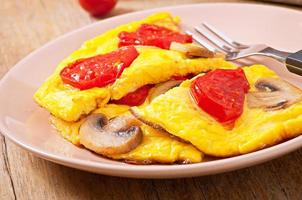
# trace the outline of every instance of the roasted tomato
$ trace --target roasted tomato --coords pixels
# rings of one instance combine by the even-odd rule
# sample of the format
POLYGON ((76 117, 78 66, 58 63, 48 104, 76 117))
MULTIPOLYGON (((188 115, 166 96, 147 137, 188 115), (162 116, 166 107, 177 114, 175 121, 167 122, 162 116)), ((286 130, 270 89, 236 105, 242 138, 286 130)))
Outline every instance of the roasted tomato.
POLYGON ((125 68, 129 66, 138 55, 138 53, 132 45, 127 47, 123 47, 115 51, 103 55, 99 55, 92 57, 78 60, 70 64, 61 71, 60 75, 64 83, 69 84, 81 90, 88 89, 94 87, 102 87, 114 82, 121 74, 125 68))
POLYGON ((152 87, 152 85, 146 85, 142 87, 141 87, 133 92, 128 93, 127 95, 118 100, 111 101, 113 102, 111 103, 122 104, 132 106, 137 106, 143 104, 145 100, 148 95, 149 91, 152 87))
POLYGON ((169 49, 171 42, 188 43, 192 43, 192 36, 186 34, 182 34, 168 29, 164 27, 162 27, 155 25, 144 24, 140 26, 136 32, 121 32, 119 35, 120 43, 119 41, 119 46, 138 45, 145 45, 156 46, 165 49, 169 49))
POLYGON ((191 92, 195 100, 199 107, 222 123, 232 123, 241 115, 243 111, 243 107, 245 96, 249 89, 249 84, 242 69, 230 70, 221 69, 217 69, 206 74, 194 80, 191 86, 191 92))

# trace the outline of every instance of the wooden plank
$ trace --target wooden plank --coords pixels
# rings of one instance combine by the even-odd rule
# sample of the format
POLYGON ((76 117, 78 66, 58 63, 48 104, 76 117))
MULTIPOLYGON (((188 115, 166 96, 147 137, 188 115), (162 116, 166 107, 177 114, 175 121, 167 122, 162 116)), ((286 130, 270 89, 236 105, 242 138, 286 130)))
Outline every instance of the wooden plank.
POLYGON ((0 178, 1 176, 0 183, 0 199, 6 199, 10 200, 15 199, 15 194, 13 182, 11 174, 10 166, 8 162, 7 152, 6 143, 4 137, 0 135, 0 145, 1 143, 0 152, 0 178))
MULTIPOLYGON (((89 173, 58 165, 36 157, 8 141, 4 141, 0 136, 0 178, 0 199, 119 199, 228 199, 299 199, 302 194, 302 167, 301 150, 271 162, 246 169, 217 175, 195 178, 164 180, 143 180, 110 177, 89 173)), ((13 65, 27 54, 52 39, 62 34, 97 20, 89 17, 74 0, 21 0, 1 1, 1 10, 0 31, 1 42, 0 51, 0 78, 13 65)), ((109 16, 160 6, 204 2, 203 0, 175 0, 171 1, 149 0, 120 0, 115 10, 109 16)))
POLYGON ((218 199, 222 198, 229 199, 298 199, 301 194, 301 189, 302 182, 300 174, 301 172, 301 167, 297 169, 297 165, 301 164, 301 158, 297 164, 296 159, 301 157, 301 152, 297 152, 272 162, 250 168, 228 173, 218 175, 195 178, 168 180, 140 180, 109 177, 88 173, 54 164, 32 156, 24 151, 15 149, 14 152, 10 153, 12 157, 17 157, 19 160, 13 166, 15 184, 17 189, 17 196, 22 197, 31 197, 27 199, 39 199, 45 195, 50 199, 60 199, 64 198, 77 199, 87 199, 101 197, 105 199, 122 199, 126 196, 130 199, 159 199, 159 197, 166 199, 218 199), (277 172, 272 169, 281 163, 286 163, 277 172), (16 166, 19 164, 29 167, 25 168, 16 166), (289 185, 287 188, 281 185, 289 185))

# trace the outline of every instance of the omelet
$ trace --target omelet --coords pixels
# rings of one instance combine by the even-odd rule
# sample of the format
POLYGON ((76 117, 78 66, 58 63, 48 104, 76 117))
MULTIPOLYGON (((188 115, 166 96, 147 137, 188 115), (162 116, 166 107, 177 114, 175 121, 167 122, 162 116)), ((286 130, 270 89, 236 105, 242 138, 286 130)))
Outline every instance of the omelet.
POLYGON ((145 85, 150 84, 162 83, 168 80, 174 76, 184 76, 188 74, 197 74, 218 68, 223 69, 230 69, 235 68, 235 65, 220 58, 198 58, 192 59, 188 58, 182 53, 175 51, 161 49, 157 48, 140 47, 138 48, 140 55, 134 61, 129 68, 126 68, 123 72, 120 78, 113 84, 111 92, 111 99, 120 99, 130 91, 134 91, 139 88, 145 85))
POLYGON ((86 115, 98 107, 102 106, 108 102, 110 98, 110 90, 108 87, 102 88, 94 88, 82 91, 69 85, 63 83, 59 74, 60 74, 61 70, 69 64, 81 58, 85 58, 100 54, 104 54, 112 51, 118 49, 118 34, 122 31, 135 31, 140 25, 145 23, 150 24, 157 24, 174 30, 178 30, 177 26, 178 20, 177 18, 173 18, 167 13, 159 13, 150 16, 145 19, 120 26, 86 42, 78 49, 60 63, 53 74, 47 79, 34 95, 35 101, 40 105, 45 108, 51 113, 61 119, 68 121, 77 121, 81 116, 86 115))
MULTIPOLYGON (((140 144, 134 149, 129 152, 122 154, 118 154, 107 156, 113 159, 120 160, 124 160, 128 162, 139 164, 162 163, 173 163, 177 162, 186 163, 193 163, 202 162, 203 154, 192 145, 174 139, 162 132, 154 129, 149 126, 142 124, 141 127, 143 134, 143 138, 140 144)), ((76 145, 81 145, 79 135, 79 129, 85 118, 77 122, 67 122, 55 117, 51 117, 51 122, 64 137, 71 142, 76 145)), ((110 119, 121 115, 129 110, 129 107, 124 105, 108 104, 94 111, 94 113, 103 113, 110 119)))
MULTIPOLYGON (((208 155, 220 157, 228 157, 247 153, 261 149, 278 143, 285 140, 302 134, 302 109, 301 90, 281 80, 273 71, 262 65, 255 65, 248 67, 243 67, 244 72, 251 87, 245 99, 243 112, 231 128, 217 121, 211 116, 198 107, 192 98, 190 92, 190 87, 192 80, 185 81, 180 85, 157 97, 148 105, 140 108, 134 106, 131 110, 135 115, 144 122, 154 127, 163 129, 171 134, 191 143, 202 152, 208 155), (249 99, 253 102, 260 105, 257 98, 262 97, 269 84, 265 83, 262 86, 264 90, 257 97, 258 88, 255 86, 262 80, 280 83, 279 87, 277 83, 273 91, 284 86, 285 90, 292 90, 293 93, 284 93, 281 99, 285 99, 296 98, 286 107, 284 103, 291 101, 279 101, 274 107, 270 105, 274 101, 275 95, 270 95, 268 100, 264 98, 264 103, 268 103, 269 107, 265 108, 249 104, 249 99), (249 95, 254 96, 251 100, 249 95)), ((283 94, 277 92, 278 95, 283 94)))
POLYGON ((168 80, 173 76, 180 76, 188 74, 195 74, 217 68, 232 68, 234 65, 225 61, 221 58, 188 58, 184 53, 152 47, 144 46, 146 47, 136 46, 139 55, 128 68, 126 68, 114 84, 104 87, 96 87, 84 90, 80 90, 67 84, 64 84, 60 76, 61 70, 69 64, 81 58, 85 58, 114 51, 118 48, 118 34, 123 31, 135 31, 141 24, 155 24, 175 31, 179 31, 178 24, 180 18, 173 17, 168 13, 158 13, 141 20, 120 26, 84 43, 80 48, 65 59, 58 65, 54 72, 41 86, 34 95, 35 101, 41 106, 47 109, 53 115, 63 120, 71 122, 76 122, 82 117, 87 115, 97 108, 106 105, 110 99, 118 100, 127 94, 145 85, 163 82, 168 80))

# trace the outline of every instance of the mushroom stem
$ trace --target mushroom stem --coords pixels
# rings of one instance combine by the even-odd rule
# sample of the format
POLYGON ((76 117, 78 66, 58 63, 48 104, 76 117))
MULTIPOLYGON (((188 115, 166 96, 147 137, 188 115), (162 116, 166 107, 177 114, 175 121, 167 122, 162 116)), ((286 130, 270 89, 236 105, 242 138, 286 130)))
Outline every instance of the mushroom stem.
POLYGON ((288 107, 293 104, 301 100, 302 96, 302 91, 298 88, 283 80, 275 78, 263 78, 258 80, 255 84, 257 91, 255 92, 251 92, 247 94, 247 103, 250 108, 263 108, 267 110, 276 110, 288 107))
POLYGON ((139 121, 129 114, 117 117, 109 121, 106 116, 100 113, 96 114, 91 114, 84 122, 81 126, 79 131, 80 141, 85 147, 97 153, 107 156, 118 154, 121 154, 129 152, 135 148, 141 143, 142 139, 142 134, 141 130, 139 126, 140 125, 139 121))
POLYGON ((172 42, 170 46, 170 50, 178 51, 184 53, 186 56, 191 57, 197 57, 208 58, 212 58, 217 56, 216 53, 209 50, 199 45, 191 43, 189 44, 184 44, 176 42, 172 42))

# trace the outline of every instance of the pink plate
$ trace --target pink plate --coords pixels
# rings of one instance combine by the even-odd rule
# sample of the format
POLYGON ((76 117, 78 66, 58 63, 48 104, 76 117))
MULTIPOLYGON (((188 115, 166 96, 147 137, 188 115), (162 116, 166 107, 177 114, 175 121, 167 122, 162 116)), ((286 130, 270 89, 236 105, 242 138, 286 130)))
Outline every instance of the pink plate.
MULTIPOLYGON (((161 8, 122 15, 98 22, 62 36, 30 54, 7 73, 0 83, 0 130, 5 136, 24 148, 42 158, 64 165, 84 170, 108 175, 141 178, 168 178, 198 176, 223 172, 254 165, 272 159, 290 152, 302 146, 302 136, 290 140, 275 146, 252 153, 235 157, 204 162, 196 164, 180 165, 156 165, 142 166, 127 164, 106 159, 82 148, 76 147, 59 136, 49 123, 48 119, 49 114, 35 104, 32 98, 34 92, 53 71, 56 65, 65 57, 80 46, 82 42, 100 34, 118 25, 141 19, 152 13, 160 11, 168 11, 182 18, 183 23, 193 26, 203 21, 209 22, 225 32, 232 37, 244 43, 265 43, 284 51, 296 51, 302 48, 302 12, 278 7, 249 4, 234 4, 217 3, 213 4, 200 4, 161 8)), ((244 61, 245 64, 254 63, 262 63, 273 69, 282 77, 302 87, 302 77, 291 74, 286 71, 284 66, 277 62, 266 58, 257 57, 244 61)))

